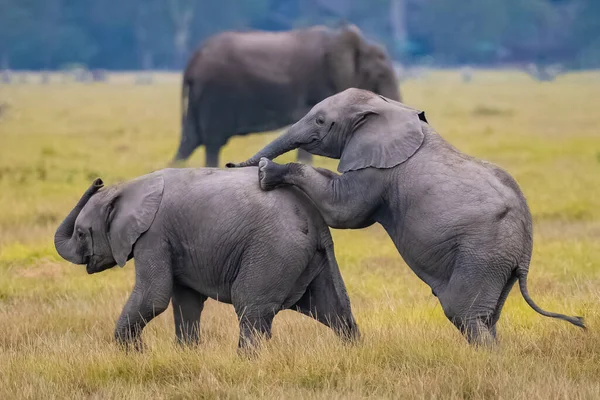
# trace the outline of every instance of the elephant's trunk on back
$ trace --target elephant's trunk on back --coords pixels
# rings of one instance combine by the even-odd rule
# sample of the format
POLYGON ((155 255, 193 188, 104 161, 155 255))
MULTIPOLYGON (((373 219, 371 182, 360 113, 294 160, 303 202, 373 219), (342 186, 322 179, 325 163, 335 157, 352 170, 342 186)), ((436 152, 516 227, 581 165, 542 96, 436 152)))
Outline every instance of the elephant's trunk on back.
POLYGON ((231 168, 253 166, 257 166, 261 158, 264 157, 270 159, 276 158, 280 155, 292 150, 296 149, 300 146, 301 142, 295 139, 303 136, 296 134, 296 130, 293 125, 288 131, 266 146, 249 159, 240 163, 229 163, 225 166, 231 168))
POLYGON ((103 181, 98 177, 86 191, 76 205, 60 225, 57 230, 54 237, 55 248, 60 256, 66 260, 76 264, 83 264, 84 260, 83 256, 77 253, 77 248, 75 240, 73 238, 74 224, 80 212, 90 199, 99 189, 103 187, 103 181))

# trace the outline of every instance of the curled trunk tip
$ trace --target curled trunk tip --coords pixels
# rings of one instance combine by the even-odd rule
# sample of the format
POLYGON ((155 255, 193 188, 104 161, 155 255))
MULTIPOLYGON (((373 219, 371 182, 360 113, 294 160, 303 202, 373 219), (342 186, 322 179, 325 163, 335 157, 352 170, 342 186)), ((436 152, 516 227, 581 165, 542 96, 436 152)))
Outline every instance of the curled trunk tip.
POLYGON ((76 264, 84 263, 81 255, 77 254, 75 244, 72 239, 74 229, 74 225, 78 215, 89 200, 99 189, 103 187, 103 180, 97 177, 83 195, 79 201, 63 221, 57 229, 54 238, 55 247, 60 256, 69 261, 76 264))

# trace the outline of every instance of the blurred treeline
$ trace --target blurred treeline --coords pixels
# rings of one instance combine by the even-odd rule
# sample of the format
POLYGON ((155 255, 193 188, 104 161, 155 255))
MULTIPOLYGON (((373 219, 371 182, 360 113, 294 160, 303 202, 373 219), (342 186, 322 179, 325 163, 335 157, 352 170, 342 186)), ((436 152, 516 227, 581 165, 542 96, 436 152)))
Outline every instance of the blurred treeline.
POLYGON ((570 68, 588 68, 600 66, 600 0, 0 0, 0 68, 29 69, 55 69, 78 63, 91 68, 122 69, 180 69, 191 52, 208 36, 220 31, 253 29, 284 30, 318 24, 335 26, 345 21, 358 25, 367 37, 384 43, 395 59, 404 63, 426 63, 440 65, 493 65, 511 63, 563 64, 570 68))

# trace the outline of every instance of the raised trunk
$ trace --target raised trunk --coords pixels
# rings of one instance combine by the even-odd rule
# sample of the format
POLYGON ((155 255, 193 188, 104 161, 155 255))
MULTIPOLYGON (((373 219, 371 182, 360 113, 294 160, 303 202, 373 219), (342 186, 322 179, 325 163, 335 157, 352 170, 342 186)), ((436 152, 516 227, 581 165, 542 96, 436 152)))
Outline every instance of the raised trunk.
POLYGON ((287 152, 298 148, 302 142, 296 139, 302 137, 302 136, 296 133, 295 124, 285 133, 266 146, 249 159, 240 163, 227 163, 226 168, 232 168, 252 166, 257 166, 261 158, 264 157, 270 159, 278 157, 278 156, 287 152))
POLYGON ((55 248, 60 256, 66 260, 76 264, 83 264, 84 262, 83 256, 77 253, 77 248, 75 240, 73 238, 74 225, 78 215, 89 200, 99 189, 103 187, 103 181, 98 178, 92 184, 83 195, 77 204, 60 225, 57 230, 54 237, 55 248))

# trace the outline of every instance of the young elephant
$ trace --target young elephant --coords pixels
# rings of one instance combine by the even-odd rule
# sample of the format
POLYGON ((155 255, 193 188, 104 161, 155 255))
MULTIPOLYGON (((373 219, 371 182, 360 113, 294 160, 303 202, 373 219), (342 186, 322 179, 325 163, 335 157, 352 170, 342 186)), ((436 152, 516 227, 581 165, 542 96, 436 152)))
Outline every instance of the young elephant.
POLYGON ((518 280, 522 294, 529 305, 542 315, 562 319, 584 328, 583 319, 544 311, 537 306, 529 296, 526 282, 532 250, 532 219, 525 199, 517 184, 509 174, 494 165, 467 156, 450 145, 429 126, 423 113, 381 96, 360 89, 348 89, 321 102, 285 133, 246 162, 227 165, 231 167, 259 165, 260 186, 267 191, 285 183, 299 188, 313 200, 330 227, 339 228, 362 228, 378 222, 385 228, 402 257, 413 271, 432 288, 433 294, 438 297, 446 316, 464 333, 470 342, 489 343, 495 338, 497 322, 506 299, 514 283, 518 280), (280 165, 268 160, 299 146, 314 154, 340 159, 338 169, 342 175, 296 163, 280 165))
POLYGON ((116 325, 115 338, 120 344, 141 346, 140 334, 146 323, 165 310, 172 298, 177 339, 188 344, 198 341, 200 317, 205 301, 208 297, 234 305, 240 324, 239 348, 254 345, 257 333, 270 337, 272 321, 277 312, 284 309, 292 309, 315 318, 344 338, 357 338, 359 334, 333 250, 333 243, 328 227, 308 197, 295 188, 269 193, 262 192, 256 183, 257 169, 232 171, 211 169, 166 169, 100 190, 104 184, 98 178, 58 228, 55 235, 55 246, 61 256, 72 263, 84 265, 90 275, 118 265, 124 266, 127 260, 135 257, 136 271, 135 287, 116 325))

